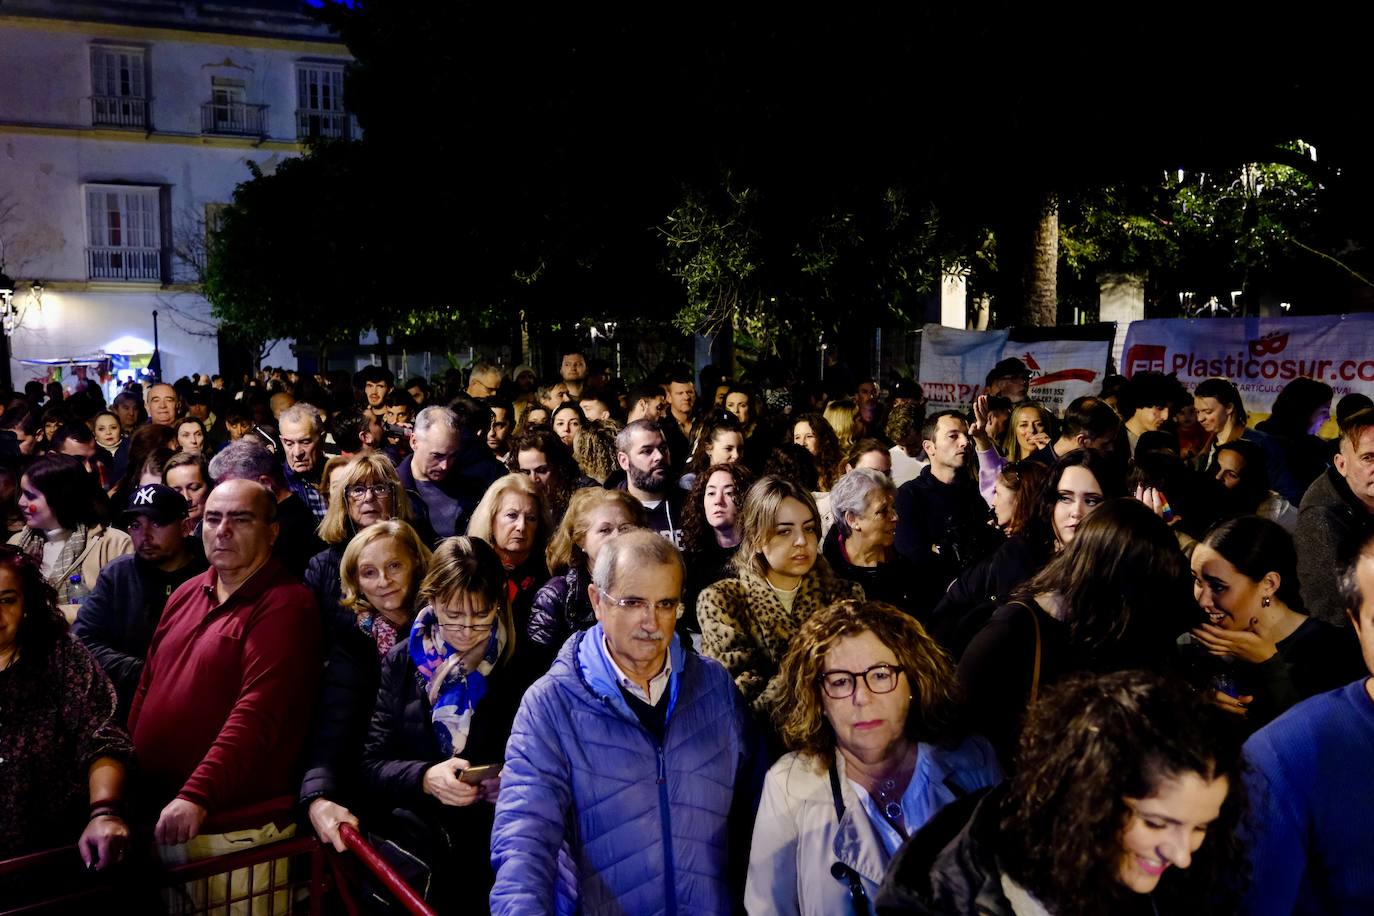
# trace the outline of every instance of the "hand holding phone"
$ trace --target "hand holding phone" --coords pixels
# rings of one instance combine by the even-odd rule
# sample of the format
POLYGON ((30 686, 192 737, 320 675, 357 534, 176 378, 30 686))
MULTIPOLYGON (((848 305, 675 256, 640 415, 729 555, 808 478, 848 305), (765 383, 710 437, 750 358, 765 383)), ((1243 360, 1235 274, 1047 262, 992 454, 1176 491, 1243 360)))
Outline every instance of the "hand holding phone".
POLYGON ((503 764, 487 764, 489 765, 471 766, 461 771, 458 778, 461 782, 471 785, 477 785, 486 780, 498 776, 502 770, 503 764))

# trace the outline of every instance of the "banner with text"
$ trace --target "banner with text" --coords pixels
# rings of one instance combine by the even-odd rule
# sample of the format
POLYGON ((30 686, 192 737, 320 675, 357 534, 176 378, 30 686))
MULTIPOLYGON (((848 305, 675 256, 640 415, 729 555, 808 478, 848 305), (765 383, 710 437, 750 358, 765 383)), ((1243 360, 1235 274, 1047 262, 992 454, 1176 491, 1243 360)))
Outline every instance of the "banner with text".
POLYGON ((1336 400, 1353 391, 1374 395, 1374 314, 1345 315, 1280 318, 1184 319, 1141 320, 1130 323, 1123 350, 1122 373, 1128 377, 1139 370, 1173 373, 1190 389, 1208 377, 1226 377, 1236 385, 1248 411, 1268 414, 1279 391, 1293 379, 1304 375, 1332 386, 1336 400))
POLYGON ((987 373, 1003 358, 1014 357, 1025 363, 1030 371, 1029 396, 1059 414, 1068 403, 1081 396, 1095 393, 1100 389, 1111 347, 1110 333, 1106 339, 1075 340, 1058 338, 1033 341, 1014 339, 1011 331, 967 331, 927 323, 922 334, 919 380, 928 402, 927 411, 943 409, 967 409, 982 392, 987 373))

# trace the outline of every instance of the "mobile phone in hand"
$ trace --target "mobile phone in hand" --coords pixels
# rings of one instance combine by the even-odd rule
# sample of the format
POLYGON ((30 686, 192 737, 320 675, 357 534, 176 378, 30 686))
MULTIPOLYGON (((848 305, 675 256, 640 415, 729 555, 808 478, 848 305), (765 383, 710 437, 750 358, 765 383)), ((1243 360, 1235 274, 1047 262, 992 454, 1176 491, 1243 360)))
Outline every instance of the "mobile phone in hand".
POLYGON ((487 764, 489 765, 472 766, 460 771, 459 780, 464 783, 472 785, 477 785, 488 779, 498 776, 502 769, 503 764, 487 764))

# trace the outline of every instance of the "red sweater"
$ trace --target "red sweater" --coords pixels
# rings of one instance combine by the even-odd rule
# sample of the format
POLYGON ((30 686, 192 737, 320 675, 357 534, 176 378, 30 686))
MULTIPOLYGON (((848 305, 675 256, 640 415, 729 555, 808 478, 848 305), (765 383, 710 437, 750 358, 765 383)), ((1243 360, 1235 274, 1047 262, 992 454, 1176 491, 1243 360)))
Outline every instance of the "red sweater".
POLYGON ((155 633, 130 714, 129 727, 138 764, 149 785, 151 800, 160 806, 179 796, 216 813, 282 795, 295 795, 300 783, 298 764, 321 671, 321 623, 313 594, 272 559, 221 604, 216 603, 214 568, 184 583, 171 597, 155 633))

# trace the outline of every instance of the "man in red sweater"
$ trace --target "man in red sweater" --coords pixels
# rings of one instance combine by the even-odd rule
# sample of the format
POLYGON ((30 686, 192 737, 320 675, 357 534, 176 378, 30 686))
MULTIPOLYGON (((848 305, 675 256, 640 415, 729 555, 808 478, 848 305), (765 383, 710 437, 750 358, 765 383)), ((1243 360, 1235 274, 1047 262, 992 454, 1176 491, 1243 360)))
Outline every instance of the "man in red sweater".
POLYGON ((313 595, 271 557, 277 530, 274 500, 262 486, 250 480, 231 480, 217 486, 206 501, 202 524, 204 546, 210 569, 180 586, 172 595, 155 633, 130 714, 129 726, 138 762, 156 803, 163 804, 154 837, 159 844, 174 846, 197 836, 207 815, 293 793, 299 783, 298 762, 321 669, 320 620, 313 595))

